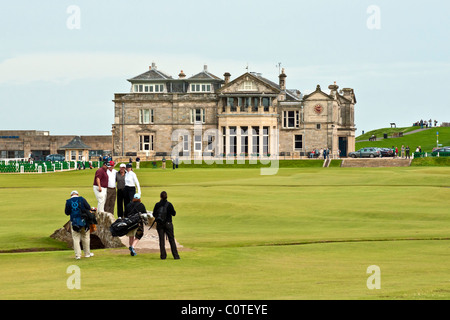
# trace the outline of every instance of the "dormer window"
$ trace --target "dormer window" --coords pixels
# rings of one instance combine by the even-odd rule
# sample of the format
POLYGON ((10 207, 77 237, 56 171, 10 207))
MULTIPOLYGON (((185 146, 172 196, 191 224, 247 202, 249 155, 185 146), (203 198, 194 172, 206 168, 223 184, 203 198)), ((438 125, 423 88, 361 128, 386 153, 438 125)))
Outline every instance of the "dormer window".
POLYGON ((190 92, 211 92, 211 84, 207 83, 195 83, 190 85, 190 92))
POLYGON ((162 84, 134 84, 133 88, 133 92, 140 93, 157 93, 164 92, 164 85, 162 84))

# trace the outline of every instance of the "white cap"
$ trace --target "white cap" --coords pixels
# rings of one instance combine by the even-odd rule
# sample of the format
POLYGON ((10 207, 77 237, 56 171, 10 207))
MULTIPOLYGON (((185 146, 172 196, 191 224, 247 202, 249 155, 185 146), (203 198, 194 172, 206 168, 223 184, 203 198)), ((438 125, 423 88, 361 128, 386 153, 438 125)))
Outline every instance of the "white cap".
POLYGON ((74 190, 75 191, 72 191, 70 195, 73 196, 71 195, 77 194, 78 196, 78 191, 74 190))
POLYGON ((126 166, 123 162, 121 165, 120 163, 120 168, 123 168, 121 167, 126 168, 126 166))

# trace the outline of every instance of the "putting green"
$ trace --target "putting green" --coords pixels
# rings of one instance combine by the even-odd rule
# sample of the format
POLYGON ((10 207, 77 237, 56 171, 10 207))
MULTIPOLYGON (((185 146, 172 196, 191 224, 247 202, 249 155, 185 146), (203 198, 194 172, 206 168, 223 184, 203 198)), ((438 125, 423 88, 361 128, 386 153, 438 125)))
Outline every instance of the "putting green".
POLYGON ((0 253, 0 299, 154 299, 157 285, 159 299, 374 299, 449 298, 447 267, 450 261, 450 233, 448 209, 450 167, 409 167, 402 168, 281 168, 276 176, 261 176, 259 169, 208 168, 171 170, 151 169, 135 170, 142 185, 142 200, 150 211, 162 190, 166 191, 177 212, 174 222, 176 239, 189 251, 181 251, 181 260, 160 261, 158 253, 138 254, 135 258, 112 249, 96 250, 94 258, 75 261, 72 250, 48 236, 67 221, 62 208, 72 189, 76 189, 92 206, 96 206, 92 186, 94 172, 90 170, 46 174, 0 175, 0 243, 2 252, 27 249, 54 250, 46 252, 0 253), (381 289, 370 290, 367 286, 367 267, 377 265, 381 272, 381 289), (81 289, 68 289, 66 281, 71 276, 66 271, 73 264, 81 269, 81 289), (155 273, 168 275, 154 278, 155 273))

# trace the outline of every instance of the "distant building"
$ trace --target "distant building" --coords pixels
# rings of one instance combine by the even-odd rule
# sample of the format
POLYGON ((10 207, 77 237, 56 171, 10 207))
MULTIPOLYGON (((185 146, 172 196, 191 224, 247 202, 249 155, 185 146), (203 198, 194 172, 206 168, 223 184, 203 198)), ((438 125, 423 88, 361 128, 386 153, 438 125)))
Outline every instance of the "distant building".
POLYGON ((29 158, 31 154, 35 160, 44 160, 47 155, 54 154, 60 154, 66 156, 66 160, 82 160, 84 155, 86 161, 89 160, 88 157, 96 160, 100 155, 112 153, 112 139, 111 135, 107 136, 84 136, 78 137, 74 135, 50 135, 50 131, 22 130, 0 130, 0 159, 17 158, 29 158), (69 151, 66 155, 66 151, 69 151))
POLYGON ((355 139, 354 108, 356 101, 353 89, 345 88, 339 91, 336 82, 328 87, 330 91, 325 94, 317 84, 316 91, 304 96, 297 90, 286 90, 286 76, 283 68, 277 83, 267 79, 258 73, 248 72, 231 81, 230 73, 225 73, 222 79, 208 72, 207 65, 200 73, 188 78, 182 70, 176 79, 161 71, 153 64, 148 71, 128 80, 132 85, 129 93, 115 93, 114 98, 114 123, 112 127, 114 156, 136 155, 141 156, 170 155, 175 146, 181 154, 192 156, 208 153, 215 155, 278 155, 296 157, 307 156, 310 151, 328 148, 335 156, 339 149, 342 157, 355 149, 355 139))

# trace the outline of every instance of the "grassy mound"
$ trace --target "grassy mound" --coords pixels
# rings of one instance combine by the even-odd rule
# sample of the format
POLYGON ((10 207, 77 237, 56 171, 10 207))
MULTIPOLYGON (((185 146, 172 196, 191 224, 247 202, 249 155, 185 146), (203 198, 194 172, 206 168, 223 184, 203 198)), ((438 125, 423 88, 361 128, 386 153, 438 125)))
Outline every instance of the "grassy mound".
MULTIPOLYGON (((411 153, 414 152, 417 146, 421 146, 423 152, 431 152, 433 148, 437 146, 437 131, 439 134, 439 144, 446 146, 450 146, 450 127, 432 127, 434 128, 402 136, 404 137, 383 139, 382 133, 385 131, 395 130, 390 128, 385 129, 381 129, 367 133, 363 136, 359 136, 355 145, 356 150, 365 147, 381 147, 392 148, 394 145, 400 149, 402 145, 410 147, 411 153), (357 142, 371 136, 371 132, 381 132, 377 136, 377 141, 369 141, 357 142)), ((417 129, 417 127, 412 127, 408 128, 397 128, 396 130, 406 129, 407 130, 413 128, 417 129)))

